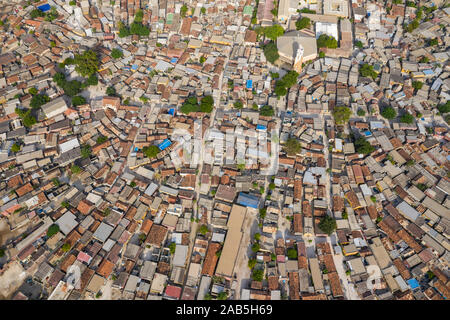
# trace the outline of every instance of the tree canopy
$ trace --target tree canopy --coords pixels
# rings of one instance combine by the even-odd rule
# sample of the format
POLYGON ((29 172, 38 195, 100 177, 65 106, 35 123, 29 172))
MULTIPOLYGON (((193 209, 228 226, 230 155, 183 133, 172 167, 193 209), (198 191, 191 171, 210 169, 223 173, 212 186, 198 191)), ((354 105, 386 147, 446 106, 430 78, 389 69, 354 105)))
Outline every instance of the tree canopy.
POLYGON ((284 28, 279 25, 276 24, 268 27, 266 27, 264 29, 264 35, 268 38, 274 41, 280 36, 282 36, 284 33, 284 28))
POLYGON ((335 38, 326 34, 321 34, 317 40, 317 47, 320 48, 324 47, 329 48, 335 49, 338 46, 337 41, 335 38))
POLYGON ((264 276, 264 270, 258 269, 254 269, 251 275, 252 280, 257 281, 262 281, 264 276))
POLYGON ((337 227, 335 219, 327 215, 326 214, 321 220, 318 225, 320 229, 329 235, 331 235, 336 228, 337 227))
POLYGON ((263 105, 259 110, 259 114, 262 116, 272 116, 274 115, 274 111, 273 107, 268 105, 263 105))
POLYGON ((74 64, 76 65, 75 70, 81 75, 85 77, 94 74, 98 71, 99 61, 97 55, 94 51, 90 50, 88 50, 80 54, 78 54, 74 56, 74 64))
POLYGON ((287 89, 291 87, 297 83, 297 79, 299 75, 296 71, 292 70, 291 70, 280 79, 280 80, 276 81, 275 88, 275 93, 279 96, 285 96, 287 93, 287 89))
POLYGON ((86 104, 86 99, 82 96, 76 96, 72 98, 72 105, 75 107, 81 105, 86 104))
POLYGON ((413 81, 412 83, 412 87, 417 90, 420 90, 423 86, 423 82, 419 81, 413 81))
POLYGON ((364 77, 370 77, 374 80, 376 79, 377 75, 377 74, 374 70, 373 66, 368 64, 364 64, 360 67, 359 71, 360 75, 364 77))
POLYGON ((143 152, 145 156, 151 159, 151 158, 155 158, 160 151, 160 150, 157 146, 153 145, 146 147, 143 148, 143 152))
POLYGON ((58 233, 60 229, 58 225, 57 224, 53 224, 48 228, 47 233, 47 237, 51 237, 57 233, 58 233))
POLYGON ((298 258, 298 254, 296 249, 292 248, 291 248, 287 250, 287 255, 289 259, 294 260, 298 258))
POLYGON ((268 44, 264 45, 263 50, 265 56, 267 60, 268 61, 272 63, 276 63, 275 62, 279 57, 278 49, 275 43, 273 42, 269 42, 268 44))
POLYGON ((310 24, 310 19, 306 17, 304 17, 296 21, 296 28, 297 30, 301 30, 305 28, 309 28, 311 23, 310 24))
POLYGON ((368 154, 374 151, 376 149, 363 137, 359 137, 354 143, 356 151, 360 154, 368 154))
POLYGON ((33 96, 30 102, 30 106, 34 109, 38 109, 39 108, 50 101, 50 99, 47 95, 43 94, 37 94, 33 96))
POLYGON ((116 48, 115 48, 113 49, 112 49, 111 53, 111 57, 115 58, 113 59, 118 59, 122 57, 123 55, 122 51, 116 48))
POLYGON ((350 108, 349 108, 345 106, 338 106, 334 108, 333 112, 333 116, 337 125, 342 125, 348 122, 352 113, 350 108))
POLYGON ((390 106, 385 106, 381 112, 381 115, 385 118, 389 120, 394 119, 397 115, 397 114, 394 108, 390 106))
POLYGON ((185 114, 188 114, 192 112, 198 112, 211 113, 213 109, 214 105, 214 100, 211 95, 210 97, 209 95, 201 98, 200 103, 198 102, 198 98, 194 96, 192 96, 186 99, 186 100, 180 108, 180 111, 185 114))
POLYGON ((414 122, 414 118, 410 113, 406 112, 400 117, 400 121, 403 123, 412 124, 414 122))
POLYGON ((300 143, 297 139, 293 138, 289 138, 286 142, 285 144, 284 151, 289 155, 293 156, 300 152, 301 150, 301 145, 300 143))

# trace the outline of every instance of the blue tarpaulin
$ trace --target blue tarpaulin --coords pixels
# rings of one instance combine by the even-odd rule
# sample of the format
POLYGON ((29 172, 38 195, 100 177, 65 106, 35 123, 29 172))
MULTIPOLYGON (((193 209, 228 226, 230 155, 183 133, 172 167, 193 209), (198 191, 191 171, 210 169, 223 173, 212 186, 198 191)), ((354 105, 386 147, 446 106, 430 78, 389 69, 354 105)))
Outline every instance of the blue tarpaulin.
POLYGON ((418 288, 419 286, 419 284, 417 280, 413 278, 407 281, 409 285, 411 288, 412 289, 418 288))
POLYGON ((168 114, 169 114, 173 116, 175 112, 175 110, 176 109, 173 108, 169 109, 168 114))
POLYGON ((371 136, 372 135, 370 131, 366 131, 363 133, 367 136, 371 136))
POLYGON ((176 58, 172 58, 170 62, 173 63, 175 63, 179 60, 176 58))
POLYGON ((133 64, 131 67, 132 70, 137 70, 138 69, 138 65, 137 64, 133 64))
POLYGON ((246 88, 248 89, 252 89, 252 80, 247 80, 246 84, 246 88))
POLYGON ((170 140, 166 139, 162 142, 162 143, 158 145, 158 148, 162 151, 171 145, 173 143, 170 140))
POLYGON ((49 11, 51 8, 51 6, 49 4, 46 4, 36 7, 43 12, 49 11))

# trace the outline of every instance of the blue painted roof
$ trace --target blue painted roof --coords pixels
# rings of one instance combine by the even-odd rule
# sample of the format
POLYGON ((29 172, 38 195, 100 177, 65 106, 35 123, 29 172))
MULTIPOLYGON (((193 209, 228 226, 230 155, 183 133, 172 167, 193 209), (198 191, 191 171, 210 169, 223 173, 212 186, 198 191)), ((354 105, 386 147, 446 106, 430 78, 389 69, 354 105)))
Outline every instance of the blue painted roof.
POLYGON ((158 148, 162 151, 171 145, 172 143, 169 139, 165 139, 162 143, 158 145, 158 148))
POLYGON ((257 130, 265 130, 268 128, 266 126, 258 124, 256 127, 257 130))
POLYGON ((411 288, 412 289, 418 288, 419 286, 419 282, 415 279, 413 278, 407 281, 409 285, 411 288))
POLYGON ((251 195, 246 193, 240 192, 237 200, 238 204, 248 207, 256 208, 257 210, 259 203, 259 197, 251 195))
POLYGON ((51 8, 51 6, 49 4, 46 4, 36 7, 43 12, 49 11, 51 8))
POLYGON ((137 64, 133 64, 131 67, 131 69, 136 70, 138 69, 138 65, 137 64))
POLYGON ((246 84, 246 88, 248 89, 252 89, 252 80, 247 80, 246 84))

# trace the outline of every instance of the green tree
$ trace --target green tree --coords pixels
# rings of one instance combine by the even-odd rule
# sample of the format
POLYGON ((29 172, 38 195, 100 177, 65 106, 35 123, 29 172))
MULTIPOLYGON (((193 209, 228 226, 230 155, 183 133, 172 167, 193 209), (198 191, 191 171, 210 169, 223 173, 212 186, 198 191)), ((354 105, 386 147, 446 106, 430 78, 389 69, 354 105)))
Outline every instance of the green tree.
POLYGON ((291 248, 287 250, 287 255, 289 259, 294 260, 298 258, 298 254, 296 249, 292 248, 291 248))
POLYGON ((264 45, 263 50, 266 60, 273 64, 279 57, 278 49, 275 43, 273 42, 269 42, 268 44, 264 45))
POLYGON ((438 39, 436 38, 432 38, 434 39, 430 39, 426 42, 428 42, 428 46, 434 46, 438 45, 438 39))
POLYGON ((50 101, 50 98, 46 95, 42 94, 38 94, 33 96, 30 102, 30 106, 34 109, 38 109, 39 108, 50 101))
POLYGON ((91 147, 87 144, 85 144, 81 146, 81 154, 83 159, 85 159, 90 158, 91 154, 91 147))
POLYGON ((69 202, 68 201, 64 201, 61 203, 61 207, 68 209, 70 206, 69 202))
POLYGON ((253 269, 255 266, 257 262, 256 259, 249 259, 248 262, 248 267, 251 269, 253 269))
POLYGON ((439 111, 439 112, 443 114, 446 113, 450 112, 450 100, 445 103, 446 104, 441 104, 437 106, 437 108, 439 111))
POLYGON ((61 183, 60 182, 58 178, 53 178, 52 181, 55 187, 59 187, 61 183))
POLYGON ((106 90, 106 94, 109 96, 114 96, 116 95, 116 91, 114 87, 108 87, 106 90))
POLYGON ((255 233, 254 238, 255 241, 260 241, 261 235, 260 233, 255 233))
POLYGON ((400 118, 400 121, 403 123, 412 124, 414 121, 414 117, 409 113, 405 112, 400 118))
POLYGON ((28 91, 30 94, 34 96, 35 95, 39 92, 38 91, 35 87, 31 87, 28 91))
POLYGON ((74 6, 76 5, 76 1, 72 0, 69 2, 69 5, 74 6))
POLYGON ((17 143, 14 143, 11 147, 11 151, 15 153, 19 152, 21 148, 21 145, 17 143))
POLYGON ((108 141, 108 137, 101 135, 97 137, 96 142, 97 144, 101 144, 107 141, 108 141))
POLYGON ((287 89, 283 81, 282 80, 278 80, 275 85, 274 93, 279 97, 287 95, 287 89))
POLYGON ((143 152, 145 156, 151 159, 151 158, 155 158, 160 151, 160 150, 157 146, 153 145, 146 147, 143 148, 143 152))
POLYGON ((299 30, 306 28, 309 28, 311 24, 310 21, 310 19, 306 17, 304 17, 296 21, 296 29, 299 30))
POLYGON ((202 14, 206 14, 206 9, 207 8, 203 7, 202 6, 201 11, 202 14))
POLYGON ((188 6, 187 8, 186 4, 183 4, 183 5, 180 10, 180 13, 181 17, 185 18, 183 17, 185 17, 188 10, 188 6))
POLYGON ((4 249, 0 249, 0 258, 4 257, 5 255, 5 250, 4 249))
POLYGON ((349 108, 345 106, 338 106, 334 108, 333 112, 333 116, 336 123, 336 124, 341 125, 342 125, 346 124, 349 120, 352 113, 350 108, 349 108))
POLYGON ((176 248, 176 244, 177 243, 173 242, 169 244, 170 253, 173 255, 175 252, 176 248))
POLYGON ((32 10, 30 14, 32 19, 34 19, 38 17, 45 17, 45 13, 38 9, 33 9, 35 10, 32 10))
POLYGON ((202 65, 206 60, 207 59, 203 56, 201 56, 199 60, 199 61, 202 65))
POLYGON ((91 74, 88 78, 86 82, 88 85, 92 86, 96 86, 98 83, 98 78, 95 74, 91 74))
POLYGON ((317 47, 320 48, 324 47, 329 48, 335 49, 338 46, 337 41, 334 37, 326 35, 327 34, 321 34, 317 40, 317 47))
POLYGON ((225 300, 229 297, 228 296, 227 292, 223 291, 224 292, 220 292, 217 297, 217 300, 225 300))
POLYGON ((382 116, 387 119, 390 120, 394 119, 397 115, 397 114, 394 108, 390 106, 384 107, 381 113, 382 116))
POLYGON ((277 187, 276 186, 274 183, 270 183, 269 185, 269 189, 272 190, 273 190, 277 187))
POLYGON ((64 243, 62 247, 61 248, 63 252, 68 252, 71 248, 71 247, 70 243, 64 243))
POLYGON ((206 295, 205 293, 204 300, 212 300, 212 298, 211 294, 207 293, 206 295))
POLYGON ((359 137, 354 143, 356 151, 360 154, 368 154, 374 151, 376 149, 363 137, 359 137))
POLYGON ((255 253, 259 251, 260 249, 260 245, 258 243, 254 243, 251 248, 254 253, 255 251, 255 253))
POLYGON ((72 165, 70 169, 72 173, 73 174, 77 174, 81 172, 81 168, 77 165, 73 164, 75 165, 72 165))
POLYGON ((342 214, 342 218, 344 219, 348 219, 348 213, 344 211, 342 214))
POLYGON ((286 142, 285 145, 284 150, 288 155, 293 156, 297 154, 301 151, 301 145, 299 141, 297 139, 293 138, 289 138, 286 142))
POLYGON ((257 281, 262 281, 264 276, 264 271, 260 269, 254 269, 251 275, 252 280, 257 281))
POLYGON ((371 77, 374 81, 377 77, 377 73, 374 70, 373 66, 366 63, 361 66, 359 70, 360 75, 364 77, 371 77))
POLYGON ((72 104, 74 107, 78 107, 77 106, 86 104, 86 99, 82 96, 76 96, 72 98, 72 104))
POLYGON ((326 216, 322 218, 318 225, 320 229, 329 235, 331 235, 336 228, 336 223, 335 219, 327 215, 326 216))
POLYGON ((269 117, 274 115, 274 111, 273 107, 268 105, 265 105, 259 109, 259 114, 262 116, 269 116, 269 117))
POLYGON ((360 107, 357 111, 357 115, 360 116, 365 116, 366 112, 361 108, 360 107))
POLYGON ((355 41, 355 46, 359 48, 359 49, 363 49, 363 43, 362 42, 358 40, 359 41, 355 41))
POLYGON ((284 33, 284 28, 279 25, 276 24, 268 27, 266 27, 264 29, 264 35, 268 38, 274 41, 280 36, 282 36, 284 33))
POLYGON ((259 209, 259 215, 261 219, 264 219, 266 215, 267 211, 267 208, 263 208, 259 209))
POLYGON ((201 234, 206 235, 207 232, 209 232, 209 230, 207 226, 206 225, 202 225, 201 227, 200 225, 199 231, 201 234))
POLYGON ((423 82, 419 81, 413 81, 412 83, 412 87, 417 90, 420 90, 423 86, 423 82))
POLYGON ((53 236, 54 235, 59 232, 60 229, 58 225, 57 224, 53 224, 48 228, 47 233, 47 237, 49 238, 53 236))
POLYGON ((76 80, 71 80, 73 81, 66 81, 64 82, 62 87, 64 91, 64 93, 71 97, 73 97, 80 93, 81 92, 82 84, 80 81, 76 80))
POLYGON ((119 59, 119 58, 123 57, 123 55, 122 51, 116 48, 115 48, 113 49, 112 49, 111 53, 111 57, 115 59, 119 59))
POLYGON ((235 101, 233 105, 234 107, 234 108, 238 109, 242 109, 243 107, 243 103, 240 101, 236 101, 236 103, 235 101))
POLYGON ((94 74, 98 71, 99 61, 97 55, 94 51, 90 50, 88 50, 80 54, 75 55, 74 60, 75 66, 76 64, 75 70, 81 75, 85 77, 94 74))

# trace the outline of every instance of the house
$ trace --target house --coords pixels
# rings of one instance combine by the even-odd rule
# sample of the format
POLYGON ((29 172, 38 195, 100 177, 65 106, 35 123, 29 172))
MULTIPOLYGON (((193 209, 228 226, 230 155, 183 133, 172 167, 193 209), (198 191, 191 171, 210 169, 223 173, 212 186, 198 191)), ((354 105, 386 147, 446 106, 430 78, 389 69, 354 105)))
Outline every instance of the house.
POLYGON ((41 106, 41 109, 46 118, 50 119, 65 112, 65 111, 69 109, 63 97, 59 97, 41 106))

